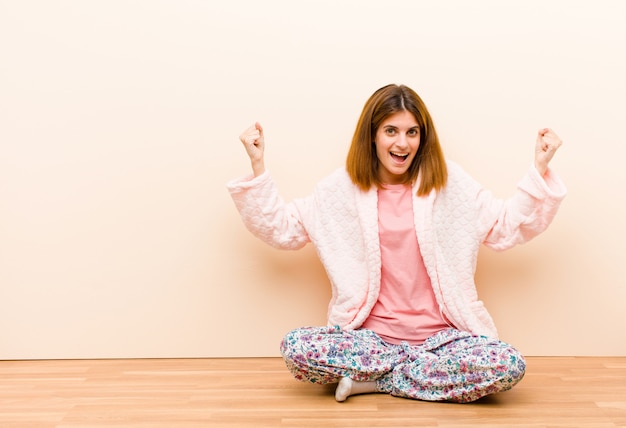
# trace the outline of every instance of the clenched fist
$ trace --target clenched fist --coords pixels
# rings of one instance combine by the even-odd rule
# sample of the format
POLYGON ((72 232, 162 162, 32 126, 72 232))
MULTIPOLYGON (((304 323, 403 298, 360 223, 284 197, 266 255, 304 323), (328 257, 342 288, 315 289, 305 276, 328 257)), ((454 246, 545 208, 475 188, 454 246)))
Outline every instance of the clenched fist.
POLYGON ((265 170, 264 163, 264 151, 265 145, 264 140, 263 129, 259 122, 256 122, 240 134, 239 139, 242 142, 251 161, 253 172, 255 177, 262 174, 265 170))
POLYGON ((538 133, 535 149, 535 166, 540 174, 543 176, 547 170, 549 163, 557 150, 562 145, 562 141, 550 128, 543 128, 538 133))

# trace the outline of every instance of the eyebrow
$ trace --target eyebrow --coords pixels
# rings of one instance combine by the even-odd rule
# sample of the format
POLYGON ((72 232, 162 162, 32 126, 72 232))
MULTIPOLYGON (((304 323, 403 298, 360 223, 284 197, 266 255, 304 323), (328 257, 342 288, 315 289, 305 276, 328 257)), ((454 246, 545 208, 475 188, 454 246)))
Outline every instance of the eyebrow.
MULTIPOLYGON (((394 128, 394 129, 398 129, 398 126, 390 124, 383 126, 383 129, 394 128)), ((419 124, 409 128, 409 130, 411 130, 415 129, 419 130, 420 128, 419 124)))

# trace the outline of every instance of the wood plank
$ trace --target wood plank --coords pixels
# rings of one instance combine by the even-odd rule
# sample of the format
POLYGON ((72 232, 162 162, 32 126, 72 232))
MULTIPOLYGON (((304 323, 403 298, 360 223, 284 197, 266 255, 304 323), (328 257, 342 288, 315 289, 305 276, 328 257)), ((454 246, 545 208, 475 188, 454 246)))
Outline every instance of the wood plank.
POLYGON ((626 427, 626 357, 532 357, 527 359, 527 374, 523 381, 511 391, 483 398, 475 403, 463 404, 422 402, 377 394, 350 397, 345 403, 337 403, 333 397, 334 387, 309 385, 293 380, 281 360, 276 358, 89 360, 0 361, 0 428, 43 428, 208 427, 457 427, 520 427, 553 428, 559 427, 602 428, 626 427))

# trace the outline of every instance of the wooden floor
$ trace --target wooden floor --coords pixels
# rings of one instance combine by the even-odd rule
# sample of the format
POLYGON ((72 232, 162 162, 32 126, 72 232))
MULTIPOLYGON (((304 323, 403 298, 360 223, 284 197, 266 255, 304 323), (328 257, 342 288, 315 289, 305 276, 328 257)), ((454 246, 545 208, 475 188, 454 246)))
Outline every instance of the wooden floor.
POLYGON ((381 394, 354 396, 342 404, 334 401, 332 388, 304 384, 293 379, 280 359, 268 358, 242 359, 91 360, 31 361, 0 361, 0 428, 49 428, 148 427, 152 428, 201 427, 541 427, 626 427, 626 358, 536 358, 528 358, 527 377, 511 391, 491 396, 470 404, 432 403, 397 398, 381 394))

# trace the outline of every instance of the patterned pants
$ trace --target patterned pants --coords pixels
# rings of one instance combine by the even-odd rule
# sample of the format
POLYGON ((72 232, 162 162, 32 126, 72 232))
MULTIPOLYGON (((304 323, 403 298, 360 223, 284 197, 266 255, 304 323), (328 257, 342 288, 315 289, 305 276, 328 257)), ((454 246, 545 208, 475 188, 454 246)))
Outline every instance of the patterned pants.
POLYGON ((446 329, 428 338, 422 345, 412 346, 405 342, 399 345, 386 343, 377 334, 370 330, 342 331, 339 326, 331 327, 307 327, 294 330, 287 334, 281 344, 281 351, 287 366, 297 379, 318 384, 336 383, 344 376, 356 381, 376 381, 376 391, 402 397, 432 401, 470 402, 487 395, 510 389, 523 378, 525 370, 525 360, 519 352, 506 343, 482 336, 476 336, 454 329, 446 329))

